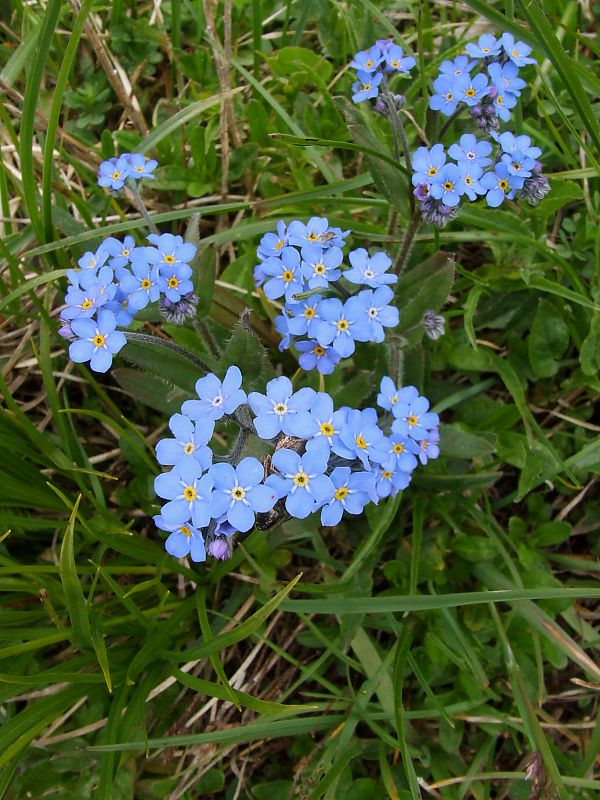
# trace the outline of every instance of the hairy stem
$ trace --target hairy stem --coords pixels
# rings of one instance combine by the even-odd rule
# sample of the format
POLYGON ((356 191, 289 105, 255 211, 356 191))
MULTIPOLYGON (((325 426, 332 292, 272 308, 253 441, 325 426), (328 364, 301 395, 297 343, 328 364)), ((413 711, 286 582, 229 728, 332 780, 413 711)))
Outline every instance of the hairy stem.
POLYGON ((407 265, 415 241, 416 235, 420 226, 420 212, 414 211, 410 219, 403 238, 400 249, 393 268, 393 272, 399 276, 402 274, 407 265))
POLYGON ((215 359, 219 359, 222 355, 222 351, 220 346, 205 320, 198 317, 195 321, 195 325, 199 333, 205 340, 211 354, 215 359))
MULTIPOLYGON (((406 137, 399 110, 395 106, 393 98, 386 81, 384 77, 381 83, 383 97, 388 113, 388 118, 391 124, 394 150, 394 158, 399 162, 401 154, 403 155, 407 172, 407 182, 412 171, 410 159, 408 143, 406 137)), ((410 183, 408 183, 408 198, 410 209, 414 214, 415 206, 415 200, 410 187, 410 183)))
POLYGON ((136 182, 130 182, 128 186, 134 198, 135 205, 146 221, 152 233, 159 234, 159 230, 154 223, 149 214, 142 199, 136 182))

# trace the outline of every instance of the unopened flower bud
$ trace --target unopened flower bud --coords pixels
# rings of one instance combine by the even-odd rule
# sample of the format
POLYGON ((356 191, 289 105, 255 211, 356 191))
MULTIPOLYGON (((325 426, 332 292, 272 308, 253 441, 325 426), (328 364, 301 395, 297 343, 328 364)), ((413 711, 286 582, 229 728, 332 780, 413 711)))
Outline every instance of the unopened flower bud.
POLYGON ((433 310, 427 310, 424 314, 422 320, 422 324, 425 330, 425 334, 432 340, 436 340, 442 336, 445 332, 445 319, 441 315, 437 315, 433 310))
POLYGON ((221 538, 214 538, 208 545, 208 553, 213 557, 219 560, 228 560, 231 556, 231 550, 229 542, 225 539, 221 538))
POLYGON ((195 317, 199 298, 193 292, 183 296, 177 301, 172 301, 165 297, 160 298, 159 309, 166 321, 170 323, 180 325, 184 323, 185 319, 195 317))

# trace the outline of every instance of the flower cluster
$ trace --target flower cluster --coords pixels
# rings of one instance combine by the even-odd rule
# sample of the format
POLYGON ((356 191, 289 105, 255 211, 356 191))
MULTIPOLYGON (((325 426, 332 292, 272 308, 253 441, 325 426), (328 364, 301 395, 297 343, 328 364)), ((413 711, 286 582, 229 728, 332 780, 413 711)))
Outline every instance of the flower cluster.
POLYGON ((519 67, 536 62, 529 55, 531 48, 521 42, 515 42, 512 34, 504 33, 498 41, 492 34, 483 34, 476 43, 466 44, 467 56, 459 56, 452 61, 444 61, 434 85, 435 92, 430 98, 430 107, 450 117, 460 109, 460 104, 468 108, 478 128, 489 135, 494 143, 467 132, 446 151, 443 144, 437 143, 430 148, 419 147, 412 156, 414 194, 419 201, 423 219, 442 227, 456 215, 461 198, 475 201, 485 196, 487 206, 499 207, 505 199, 522 198, 535 206, 549 190, 549 183, 538 160, 542 150, 532 145, 529 136, 498 131, 500 120, 507 121, 526 83, 518 77, 519 67))
POLYGON ((301 368, 308 370, 315 368, 322 374, 330 374, 340 359, 351 355, 355 349, 355 342, 383 342, 385 328, 397 326, 399 319, 398 309, 391 304, 394 294, 389 285, 397 282, 397 276, 388 272, 392 262, 383 251, 371 255, 362 247, 349 252, 350 268, 342 269, 343 254, 342 249, 349 232, 330 227, 327 218, 312 217, 306 224, 296 220, 287 225, 280 220, 276 233, 267 233, 261 240, 257 253, 260 262, 254 269, 255 282, 269 299, 283 301, 283 314, 276 318, 274 325, 283 338, 279 349, 287 349, 296 336, 302 339, 294 344, 300 354, 299 361, 301 368), (340 297, 323 297, 335 290, 340 297), (353 294, 356 286, 368 287, 353 294))
POLYGON ((434 83, 434 92, 429 101, 430 108, 450 117, 462 103, 468 107, 476 125, 487 133, 498 129, 500 120, 507 122, 510 118, 510 110, 516 105, 517 100, 526 84, 519 76, 519 68, 537 61, 529 55, 531 48, 522 42, 515 42, 513 34, 505 33, 498 40, 491 34, 483 34, 476 43, 466 44, 467 56, 459 56, 452 61, 448 60, 441 63, 440 72, 434 83))
MULTIPOLYGON (((122 241, 113 237, 106 238, 95 252, 87 252, 78 260, 78 269, 67 270, 68 287, 61 315, 60 335, 71 342, 69 349, 70 358, 77 363, 89 362, 92 370, 106 373, 112 362, 112 358, 126 343, 125 334, 114 329, 118 326, 126 328, 131 324, 135 315, 149 304, 158 301, 160 310, 168 321, 181 323, 185 317, 194 315, 198 300, 193 291, 191 262, 196 252, 195 245, 185 242, 181 236, 167 233, 148 235, 148 245, 136 246, 133 236, 125 236, 122 241)), ((141 171, 144 164, 139 162, 137 154, 116 159, 120 171, 122 159, 136 171, 138 163, 141 171)), ((145 162, 146 169, 153 169, 157 162, 145 162)))
POLYGON ((360 514, 367 503, 396 494, 408 486, 414 469, 439 455, 438 417, 414 386, 397 388, 389 376, 382 379, 377 403, 383 415, 374 408, 359 410, 346 407, 335 409, 331 396, 307 387, 294 392, 291 381, 283 375, 268 382, 265 393, 244 394, 241 371, 232 365, 221 382, 213 373, 199 379, 196 385, 198 399, 186 401, 168 423, 174 437, 159 441, 156 450, 159 463, 172 469, 159 475, 154 482, 156 494, 167 502, 154 520, 158 528, 169 533, 164 547, 177 558, 189 555, 193 561, 204 561, 207 553, 217 558, 229 558, 233 535, 263 526, 261 516, 271 512, 276 522, 288 517, 303 519, 319 511, 322 525, 336 525, 345 513, 360 514), (236 420, 241 432, 228 457, 217 459, 209 445, 217 421, 226 418, 236 420), (263 463, 252 457, 241 458, 244 444, 250 434, 271 442, 275 450, 263 463))
POLYGON ((415 65, 415 59, 411 56, 404 56, 402 48, 390 39, 386 40, 377 40, 376 44, 366 50, 356 54, 350 66, 357 70, 357 80, 353 86, 353 102, 357 103, 378 97, 382 81, 385 85, 385 75, 389 73, 407 76, 415 65))
POLYGON ((98 174, 98 186, 117 192, 123 188, 127 180, 137 181, 143 178, 155 179, 153 172, 159 163, 155 160, 146 159, 144 155, 139 153, 128 154, 126 153, 117 158, 111 158, 101 163, 98 174))

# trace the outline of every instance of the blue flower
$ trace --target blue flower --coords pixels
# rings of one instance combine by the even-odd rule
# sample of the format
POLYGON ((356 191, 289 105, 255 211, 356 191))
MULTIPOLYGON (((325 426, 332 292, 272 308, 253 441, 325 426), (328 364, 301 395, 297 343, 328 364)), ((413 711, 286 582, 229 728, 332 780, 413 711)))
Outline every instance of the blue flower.
POLYGON ((386 48, 384 54, 386 65, 386 71, 394 71, 406 76, 408 75, 410 71, 416 64, 414 57, 410 56, 404 56, 402 48, 398 45, 392 44, 386 48))
POLYGON ((399 390, 395 385, 392 379, 388 376, 384 376, 381 380, 380 385, 380 392, 377 397, 377 405, 385 410, 392 410, 392 407, 399 401, 399 390))
POLYGON ((437 429, 431 429, 428 434, 428 438, 422 439, 419 443, 419 450, 418 457, 422 465, 427 464, 429 459, 436 459, 439 455, 439 433, 437 429))
POLYGON ((161 268, 161 274, 163 274, 163 268, 167 271, 175 265, 186 264, 193 259, 196 252, 196 247, 191 243, 185 242, 181 236, 167 233, 163 234, 149 234, 148 239, 158 250, 159 254, 159 258, 157 262, 161 268))
POLYGON ((169 421, 169 427, 175 438, 165 438, 156 443, 156 455, 158 462, 162 465, 176 465, 181 459, 194 458, 204 471, 212 464, 212 450, 206 446, 213 434, 214 424, 212 420, 204 420, 200 423, 194 424, 190 418, 181 414, 173 414, 169 421))
POLYGON ((264 513, 272 509, 278 499, 273 489, 261 483, 264 477, 264 467, 256 458, 248 457, 241 460, 236 468, 226 463, 219 463, 212 466, 209 472, 215 482, 212 499, 212 515, 218 517, 225 515, 229 523, 241 532, 246 532, 254 526, 256 512, 264 513))
POLYGON ((461 92, 468 82, 463 76, 456 77, 445 75, 441 75, 435 80, 433 85, 434 91, 429 100, 430 109, 439 111, 446 116, 453 114, 457 107, 458 103, 461 99, 461 92))
POLYGON ((301 268, 304 279, 308 281, 308 287, 311 289, 322 287, 327 287, 330 282, 337 280, 340 276, 341 272, 338 268, 342 262, 343 258, 342 250, 338 247, 333 247, 326 249, 312 245, 302 246, 301 253, 302 261, 301 268))
POLYGON ((79 288, 80 279, 87 275, 87 280, 92 280, 88 274, 97 274, 99 270, 105 263, 109 256, 108 252, 104 249, 104 241, 101 246, 97 249, 95 253, 88 251, 78 260, 79 269, 71 269, 67 270, 67 281, 75 288, 79 288))
POLYGON ((412 165, 414 172, 412 178, 412 182, 414 186, 421 184, 430 184, 439 170, 446 162, 446 156, 443 144, 437 143, 430 150, 425 147, 419 147, 412 156, 412 165))
POLYGON ((306 371, 310 371, 316 367, 317 371, 321 374, 331 374, 341 359, 339 353, 335 351, 333 347, 321 345, 313 341, 301 341, 296 343, 296 348, 301 354, 298 359, 300 367, 306 371))
POLYGON ((403 435, 419 441, 427 437, 428 431, 439 424, 439 418, 437 414, 429 411, 429 401, 424 397, 419 395, 418 391, 414 386, 403 387, 401 400, 391 409, 395 418, 392 427, 392 433, 403 435))
POLYGON ((407 473, 400 470, 388 470, 381 467, 377 467, 373 471, 375 478, 375 485, 374 494, 372 498, 374 502, 381 498, 385 498, 389 496, 395 496, 398 492, 407 488, 411 480, 412 473, 407 473))
POLYGON ((460 139, 458 144, 452 144, 448 150, 448 155, 454 159, 459 163, 466 162, 470 165, 476 164, 483 168, 491 163, 491 159, 487 157, 492 151, 492 145, 488 142, 484 140, 478 141, 473 134, 463 134, 460 139))
POLYGON ((482 195, 486 193, 479 180, 483 173, 483 169, 475 163, 471 165, 463 161, 458 164, 459 176, 456 186, 457 192, 461 195, 466 194, 472 202, 476 200, 478 195, 482 195))
POLYGON ((318 342, 321 346, 331 345, 343 359, 349 356, 355 351, 354 337, 353 332, 357 323, 357 316, 351 316, 349 312, 357 312, 357 307, 348 309, 348 300, 344 305, 338 298, 329 298, 321 302, 319 306, 320 319, 315 327, 315 335, 318 342))
POLYGON ((308 244, 323 246, 327 240, 329 225, 327 218, 315 217, 311 217, 306 225, 297 219, 291 222, 288 229, 289 244, 302 247, 308 244))
POLYGON ((144 178, 155 179, 154 171, 158 165, 157 160, 147 160, 143 154, 137 153, 123 156, 128 159, 130 164, 130 173, 129 178, 137 180, 144 178))
POLYGON ((331 501, 321 509, 321 525, 332 526, 338 524, 344 512, 355 515, 361 513, 364 507, 369 501, 374 489, 374 476, 368 472, 352 472, 349 467, 336 467, 331 474, 331 480, 335 488, 335 493, 331 501))
POLYGON ((379 343, 384 340, 384 328, 397 326, 399 322, 399 312, 397 308, 389 304, 394 295, 393 290, 388 286, 381 286, 374 290, 364 290, 347 300, 345 306, 345 314, 350 319, 355 319, 356 323, 353 329, 353 336, 358 341, 371 341, 379 343))
POLYGON ((279 351, 281 352, 289 348, 294 336, 289 329, 289 325, 290 317, 288 308, 284 306, 282 315, 278 315, 274 320, 274 324, 275 330, 283 337, 278 346, 279 351))
POLYGON ((445 165, 440 169, 431 183, 430 189, 432 197, 442 202, 446 207, 455 207, 460 201, 459 185, 460 175, 459 166, 450 163, 445 165))
POLYGON ((159 280, 159 267, 139 262, 132 263, 131 272, 127 272, 121 279, 120 284, 122 291, 129 295, 128 302, 128 306, 134 313, 146 307, 150 302, 154 302, 158 300, 160 295, 159 280))
POLYGON ((354 56, 354 60, 351 62, 350 66, 357 70, 367 73, 375 72, 383 60, 382 52, 378 46, 375 45, 365 51, 361 51, 354 56))
POLYGON ((238 367, 233 365, 228 368, 223 383, 213 373, 209 373, 196 382, 195 387, 199 400, 189 400, 184 402, 182 406, 182 412, 194 421, 215 420, 221 419, 225 415, 231 415, 242 404, 247 402, 246 393, 241 389, 242 375, 238 367))
POLYGON ((521 67, 530 64, 537 63, 536 58, 528 57, 532 48, 521 41, 515 42, 513 34, 506 32, 500 37, 500 42, 506 54, 517 67, 521 67))
POLYGON ((263 288, 266 296, 272 300, 284 296, 288 302, 293 302, 294 295, 303 291, 304 283, 300 267, 300 255, 294 247, 288 246, 281 250, 281 257, 270 257, 262 262, 262 269, 265 275, 269 277, 263 288))
POLYGON ((500 206, 507 196, 510 200, 514 197, 516 190, 521 189, 524 181, 525 180, 510 174, 505 164, 501 162, 496 164, 494 172, 487 172, 481 177, 480 184, 486 192, 486 201, 487 205, 494 208, 500 206))
POLYGON ((396 275, 392 274, 387 274, 387 271, 392 264, 392 261, 386 253, 382 251, 370 256, 365 248, 359 248, 349 252, 349 258, 352 268, 343 272, 343 277, 352 283, 366 285, 372 288, 376 288, 381 285, 395 283, 398 279, 396 275))
POLYGON ((206 560, 206 556, 205 545, 202 533, 190 524, 174 523, 170 523, 165 520, 162 515, 157 515, 153 518, 158 529, 171 533, 164 543, 166 551, 171 555, 177 558, 183 558, 189 554, 193 562, 202 562, 206 560))
POLYGON ((419 451, 419 445, 415 441, 408 437, 397 433, 393 433, 390 437, 384 437, 374 450, 372 460, 378 463, 385 469, 394 471, 399 470, 408 473, 412 472, 417 466, 417 461, 416 456, 419 451))
POLYGON ((192 269, 188 264, 180 263, 173 264, 160 264, 158 268, 159 272, 158 286, 161 293, 165 295, 168 300, 172 302, 177 302, 184 296, 193 292, 193 285, 190 279, 192 274, 192 269))
POLYGON ((505 164, 510 174, 514 176, 519 176, 522 178, 530 177, 537 163, 535 159, 530 158, 519 151, 515 151, 511 154, 505 153, 501 156, 501 162, 505 164))
POLYGON ((325 474, 328 465, 329 449, 324 441, 301 456, 296 452, 286 448, 279 449, 272 455, 272 466, 279 474, 270 474, 264 483, 274 490, 280 500, 285 497, 285 508, 292 517, 304 519, 331 499, 335 492, 335 487, 330 477, 325 474))
POLYGON ((202 528, 208 524, 212 515, 212 500, 213 478, 208 474, 204 474, 200 463, 194 459, 187 458, 179 461, 170 472, 160 474, 155 478, 154 487, 156 494, 160 497, 169 501, 162 507, 162 517, 168 524, 183 524, 191 519, 193 525, 197 528, 202 528))
POLYGON ((526 82, 518 77, 519 69, 515 64, 510 61, 503 65, 495 62, 488 66, 488 73, 491 79, 492 83, 500 93, 512 94, 519 97, 522 89, 526 86, 526 82))
POLYGON ((112 158, 100 164, 98 175, 98 185, 104 188, 109 188, 115 191, 120 190, 124 185, 126 180, 130 177, 131 171, 131 167, 127 157, 122 156, 118 158, 112 158))
POLYGON ((277 233, 270 232, 265 234, 260 241, 257 251, 258 258, 264 259, 279 256, 283 247, 287 246, 288 235, 287 228, 284 221, 280 220, 277 224, 277 233))
POLYGON ((481 59, 497 56, 501 53, 501 45, 492 34, 484 34, 479 37, 477 44, 473 43, 474 42, 467 43, 465 48, 472 58, 481 59))
POLYGON ((322 299, 320 295, 314 295, 299 303, 295 303, 286 307, 289 314, 288 327, 289 332, 294 336, 300 336, 307 335, 310 337, 314 337, 317 325, 320 320, 319 307, 322 299))
POLYGON ((133 236, 125 236, 123 243, 114 237, 109 237, 104 240, 101 247, 111 258, 108 265, 114 268, 125 267, 131 260, 131 255, 135 247, 135 241, 133 236))
POLYGON ((472 107, 476 105, 487 92, 488 82, 488 78, 484 73, 479 73, 470 79, 467 75, 457 86, 457 94, 459 101, 464 102, 467 106, 472 107))
POLYGON ((512 94, 499 92, 493 99, 493 105, 499 118, 506 122, 510 119, 510 109, 516 105, 517 101, 517 97, 512 94))
POLYGON ((116 323, 121 327, 129 327, 129 326, 133 320, 134 315, 129 308, 128 295, 124 293, 119 285, 116 288, 116 292, 114 298, 105 304, 104 308, 111 311, 115 315, 116 323))
POLYGON ((362 102, 368 99, 372 99, 378 96, 379 92, 379 86, 383 78, 383 74, 379 73, 372 75, 366 72, 360 71, 357 73, 358 81, 354 83, 352 88, 353 94, 352 99, 354 103, 362 102))
POLYGON ((516 136, 512 133, 507 131, 499 135, 497 134, 491 134, 497 140, 501 147, 503 152, 510 154, 516 152, 520 152, 526 156, 533 159, 538 159, 542 153, 540 147, 532 146, 530 137, 524 134, 516 136))
POLYGON ((266 395, 255 392, 250 393, 248 397, 249 405, 256 416, 254 423, 258 436, 268 440, 273 438, 279 433, 306 439, 310 438, 316 430, 316 423, 310 415, 309 410, 315 396, 314 390, 310 388, 303 388, 294 393, 291 381, 284 375, 267 382, 266 395))
POLYGON ((72 361, 79 363, 90 361, 90 368, 97 372, 106 372, 111 366, 113 355, 119 352, 126 343, 125 335, 119 331, 115 331, 116 323, 114 313, 103 309, 98 312, 97 321, 90 319, 74 319, 71 323, 72 331, 78 338, 70 343, 69 350, 69 356, 72 361))
POLYGON ((343 410, 334 411, 333 400, 329 394, 322 392, 318 392, 313 402, 310 410, 311 414, 317 425, 316 431, 312 439, 307 442, 306 449, 310 449, 323 439, 329 447, 333 446, 334 442, 339 440, 339 434, 346 422, 347 412, 343 410))
POLYGON ((66 319, 85 318, 91 318, 98 309, 113 299, 116 289, 113 279, 113 271, 108 267, 102 267, 97 273, 93 270, 85 270, 78 277, 78 289, 73 286, 69 287, 65 299, 67 306, 61 313, 62 317, 66 319))
POLYGON ((342 457, 350 459, 358 458, 367 470, 370 466, 370 458, 383 436, 383 431, 377 426, 377 412, 370 407, 361 411, 352 409, 348 411, 346 423, 340 433, 338 442, 333 442, 332 447, 333 451, 342 457))
POLYGON ((470 60, 467 56, 461 55, 452 60, 444 60, 440 66, 440 72, 444 75, 457 78, 463 75, 469 76, 472 69, 476 66, 476 62, 470 60))

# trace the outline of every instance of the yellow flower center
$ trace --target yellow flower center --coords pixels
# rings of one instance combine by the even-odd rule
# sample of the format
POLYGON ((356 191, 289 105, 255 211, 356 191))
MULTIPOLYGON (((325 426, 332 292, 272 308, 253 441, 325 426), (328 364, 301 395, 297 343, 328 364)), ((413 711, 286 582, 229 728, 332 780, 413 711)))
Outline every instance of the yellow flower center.
POLYGON ((482 52, 484 53, 488 53, 490 52, 490 48, 484 47, 483 49, 482 47, 482 52))
POLYGON ((133 168, 136 172, 141 173, 144 171, 144 166, 137 166, 133 168))
POLYGON ((362 436, 359 435, 355 437, 355 441, 357 445, 360 449, 366 449, 367 445, 367 444, 362 436))
POLYGON ((299 472, 294 476, 293 480, 295 485, 300 487, 304 487, 308 485, 309 479, 307 474, 303 472, 299 472))
POLYGON ((501 179, 498 184, 498 188, 502 189, 503 191, 507 190, 509 185, 507 180, 503 179, 501 179))
POLYGON ((274 247, 275 250, 280 250, 284 245, 284 240, 279 240, 275 246, 274 247))
POLYGON ((174 277, 169 278, 167 282, 168 287, 171 288, 177 288, 179 282, 177 277, 173 276, 174 277))
POLYGON ((397 395, 393 395, 390 400, 391 404, 393 405, 398 402, 398 397, 397 395))
POLYGON ((81 305, 82 310, 87 310, 93 306, 93 301, 89 300, 90 299, 85 299, 81 305))
POLYGON ((333 435, 335 431, 333 425, 329 423, 322 423, 320 427, 320 430, 323 435, 328 437, 333 435))
POLYGON ((410 415, 409 417, 408 415, 407 421, 410 427, 412 427, 418 424, 418 417, 414 415, 410 415))
POLYGON ((519 163, 513 161, 512 164, 513 169, 516 171, 520 170, 521 166, 519 163))
POLYGON ((286 413, 287 411, 287 406, 283 403, 277 403, 274 407, 273 409, 276 414, 281 415, 286 413))
POLYGON ((401 67, 400 66, 400 62, 397 60, 392 60, 391 62, 391 66, 395 68, 401 67))
POLYGON ((370 59, 366 61, 365 64, 366 67, 372 67, 374 64, 374 62, 370 59))
POLYGON ((147 290, 145 289, 149 289, 152 285, 151 281, 148 279, 143 279, 141 282, 141 288, 147 290))
POLYGON ((383 471, 381 477, 385 479, 389 479, 392 477, 393 473, 392 471, 383 471))
POLYGON ((393 452, 396 454, 402 454, 404 451, 404 446, 400 443, 396 443, 393 447, 393 452))
POLYGON ((343 332, 347 331, 349 326, 347 321, 343 319, 337 322, 337 329, 342 332, 343 332))
POLYGON ((121 177, 121 173, 120 172, 115 170, 112 174, 112 178, 115 180, 117 180, 121 177))
POLYGON ((240 501, 244 499, 245 495, 245 490, 239 486, 235 486, 231 491, 232 498, 236 501, 240 501))
POLYGON ((293 272, 289 270, 285 270, 282 275, 284 282, 288 283, 292 281, 294 277, 294 276, 293 272))
POLYGON ((503 97, 504 96, 500 95, 497 97, 497 101, 498 105, 503 105, 503 97))
POLYGON ((186 536, 187 537, 191 537, 192 533, 189 527, 182 525, 179 529, 180 533, 186 536))
POLYGON ((512 51, 512 55, 515 57, 521 57, 521 56, 520 52, 514 49, 512 51))
POLYGON ((188 455, 192 454, 195 450, 196 448, 194 443, 193 442, 190 442, 186 443, 183 449, 185 454, 188 455))
POLYGON ((128 256, 130 254, 130 250, 128 249, 123 249, 122 252, 122 256, 128 256))
POLYGON ((105 343, 105 336, 99 333, 98 333, 94 336, 93 341, 93 343, 96 348, 103 347, 105 343))
POLYGON ((447 191, 452 191, 453 187, 454 189, 454 184, 450 181, 445 181, 443 185, 443 188, 447 191))
POLYGON ((195 500, 197 496, 197 492, 194 486, 186 486, 183 493, 184 499, 190 502, 195 500))
POLYGON ((321 275, 325 273, 326 272, 326 268, 324 264, 323 263, 319 263, 314 265, 314 270, 315 274, 321 275))
POLYGON ((338 500, 343 500, 348 495, 348 491, 347 487, 341 487, 336 490, 335 495, 335 499, 338 500))
POLYGON ((467 97, 474 97, 475 95, 475 90, 472 88, 468 88, 465 93, 467 97))
POLYGON ((170 264, 174 264, 176 259, 175 259, 174 255, 170 254, 169 255, 165 255, 164 258, 165 263, 170 264))
POLYGON ((314 354, 318 357, 322 357, 325 353, 325 349, 319 345, 316 345, 313 349, 313 354, 314 354))
POLYGON ((315 233, 310 233, 309 235, 308 233, 307 239, 310 241, 318 241, 319 237, 319 235, 315 233))
POLYGON ((425 438, 421 443, 421 449, 425 451, 428 445, 428 442, 425 438))
POLYGON ((366 83, 364 84, 363 85, 363 91, 370 91, 371 87, 371 85, 370 83, 366 83))
POLYGON ((452 93, 450 92, 449 92, 445 94, 445 99, 450 102, 454 100, 454 97, 452 93))
POLYGON ((306 307, 304 311, 304 314, 305 318, 310 319, 314 318, 316 313, 314 308, 312 307, 306 307))
POLYGON ((467 185, 471 185, 472 183, 473 182, 471 177, 469 176, 465 176, 464 180, 467 185))
POLYGON ((435 176, 437 173, 437 168, 432 166, 428 170, 428 175, 431 177, 435 176))

